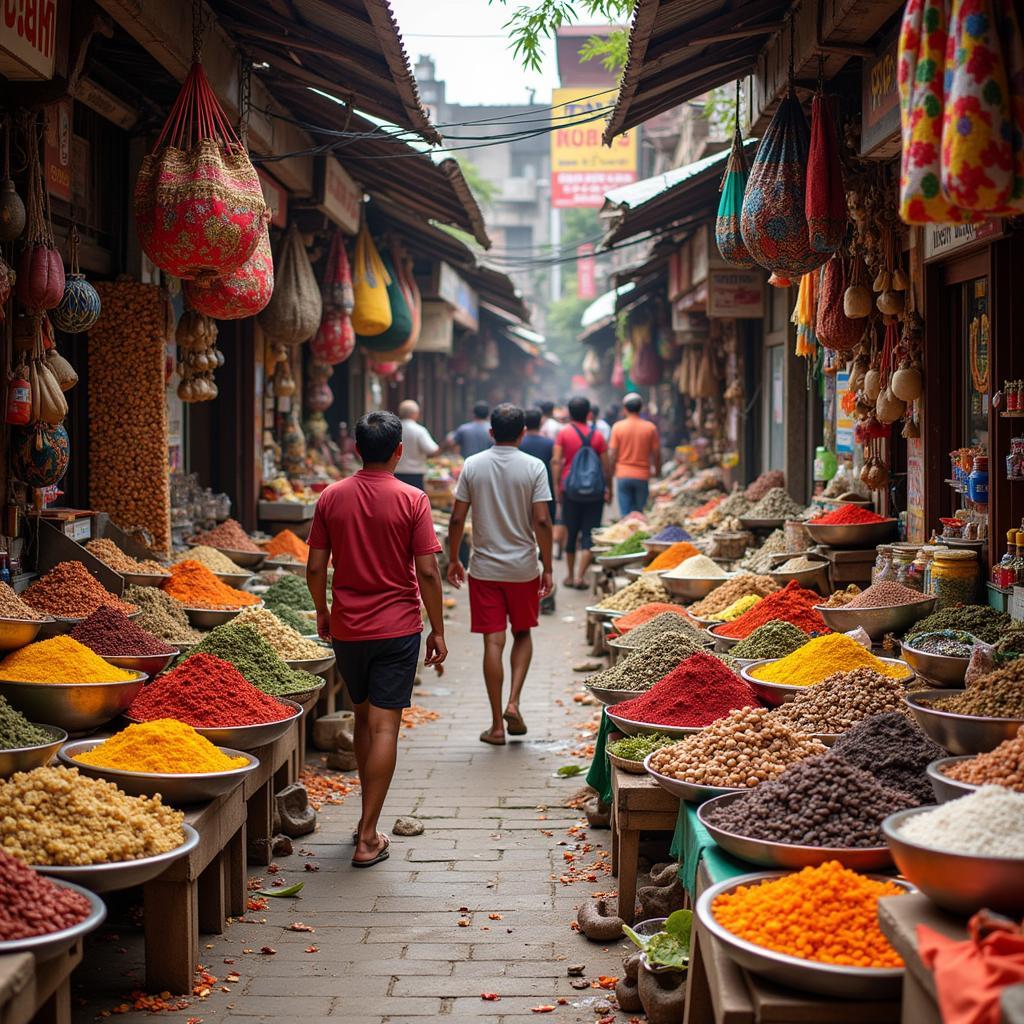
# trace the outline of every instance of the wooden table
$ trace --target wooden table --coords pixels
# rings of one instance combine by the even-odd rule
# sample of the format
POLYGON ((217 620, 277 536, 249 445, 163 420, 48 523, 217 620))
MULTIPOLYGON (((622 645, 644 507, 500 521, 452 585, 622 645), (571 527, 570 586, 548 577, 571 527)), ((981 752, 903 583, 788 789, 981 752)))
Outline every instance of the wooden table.
POLYGON ((612 795, 611 818, 612 842, 612 871, 618 878, 618 916, 627 923, 633 923, 635 915, 640 831, 674 831, 680 802, 660 786, 648 775, 634 775, 612 766, 612 795))
POLYGON ((260 760, 259 768, 247 776, 243 784, 244 797, 247 807, 247 854, 249 862, 264 866, 270 864, 272 859, 271 849, 274 795, 297 778, 300 767, 297 763, 300 729, 304 729, 305 716, 302 716, 279 740, 251 752, 260 760))
MULTIPOLYGON (((837 999, 801 993, 769 982, 737 966, 727 955, 723 946, 699 923, 695 915, 691 946, 691 959, 686 982, 686 1000, 683 1024, 868 1024, 896 1024, 900 1019, 899 1001, 864 1001, 837 999)), ((696 891, 698 897, 712 882, 703 863, 698 870, 696 891)))
POLYGON ((71 1024, 70 975, 82 960, 82 941, 80 939, 62 953, 37 964, 33 955, 28 953, 0 956, 0 1024, 71 1024))

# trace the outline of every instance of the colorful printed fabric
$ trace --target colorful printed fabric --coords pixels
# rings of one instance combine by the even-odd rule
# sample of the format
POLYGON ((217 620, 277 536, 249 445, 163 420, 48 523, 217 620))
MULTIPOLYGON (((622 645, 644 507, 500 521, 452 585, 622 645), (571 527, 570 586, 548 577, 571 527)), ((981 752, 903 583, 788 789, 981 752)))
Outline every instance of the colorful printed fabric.
POLYGON ((773 272, 778 284, 788 283, 788 278, 804 274, 822 265, 828 258, 828 253, 818 253, 811 247, 805 213, 805 190, 809 143, 808 125, 798 100, 792 94, 782 100, 758 148, 749 176, 741 213, 741 231, 744 244, 757 263, 773 272))
POLYGON ((796 337, 795 354, 799 357, 813 358, 817 352, 817 337, 815 331, 816 295, 819 272, 815 271, 801 277, 795 306, 791 319, 796 328, 796 337))
POLYGON ((753 267, 755 263, 743 242, 740 223, 743 200, 749 173, 741 137, 738 128, 735 132, 721 188, 721 196, 717 214, 715 230, 716 240, 722 258, 731 265, 743 268, 753 267))
POLYGON ((184 282, 184 293, 191 307, 201 313, 219 320, 239 319, 257 315, 264 309, 270 300, 274 287, 274 266, 268 228, 264 222, 262 235, 252 255, 238 268, 224 275, 210 279, 206 278, 184 282))
POLYGON ((811 247, 817 252, 830 254, 838 249, 843 240, 847 222, 847 206, 833 106, 828 97, 821 93, 816 93, 812 101, 811 138, 806 183, 805 211, 811 247))

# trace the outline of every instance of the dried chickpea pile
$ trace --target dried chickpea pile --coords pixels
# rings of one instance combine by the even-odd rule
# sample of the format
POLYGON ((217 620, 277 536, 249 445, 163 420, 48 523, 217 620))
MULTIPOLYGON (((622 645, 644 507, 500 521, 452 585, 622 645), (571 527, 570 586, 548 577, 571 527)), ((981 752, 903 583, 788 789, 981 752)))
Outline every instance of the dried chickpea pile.
POLYGON ((827 748, 816 739, 792 729, 774 717, 768 709, 745 707, 733 711, 701 731, 657 752, 651 759, 651 767, 658 773, 694 784, 727 788, 749 788, 778 775, 791 765, 809 757, 825 753, 827 748))
POLYGON ((903 697, 906 690, 903 683, 866 667, 846 672, 839 672, 829 676, 821 682, 798 693, 792 702, 783 704, 772 713, 774 717, 792 727, 809 733, 836 734, 844 732, 860 721, 875 715, 891 712, 909 713, 903 697))
POLYGON ((656 602, 668 602, 669 594, 658 578, 642 577, 635 580, 622 589, 600 601, 597 607, 604 610, 628 612, 636 609, 647 603, 656 602))
POLYGON ((145 528, 153 539, 153 549, 163 552, 170 550, 170 505, 167 454, 168 431, 165 398, 165 348, 173 327, 167 294, 159 287, 131 281, 96 282, 103 309, 95 326, 89 331, 88 388, 90 447, 90 505, 108 511, 113 521, 124 529, 145 528))
POLYGON ((27 863, 37 865, 88 865, 134 860, 173 850, 183 843, 183 813, 164 805, 159 795, 151 798, 126 796, 115 784, 80 775, 77 769, 45 767, 19 773, 0 783, 0 848, 27 863))

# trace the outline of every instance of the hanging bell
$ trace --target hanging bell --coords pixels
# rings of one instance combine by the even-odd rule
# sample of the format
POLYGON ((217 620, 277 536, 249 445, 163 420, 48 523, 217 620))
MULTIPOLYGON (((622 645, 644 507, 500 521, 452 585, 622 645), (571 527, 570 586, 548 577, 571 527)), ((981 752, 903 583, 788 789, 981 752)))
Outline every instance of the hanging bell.
POLYGON ((57 328, 67 333, 74 334, 88 331, 98 320, 101 310, 101 300, 97 291, 80 272, 67 274, 63 295, 60 302, 50 313, 50 318, 57 328))

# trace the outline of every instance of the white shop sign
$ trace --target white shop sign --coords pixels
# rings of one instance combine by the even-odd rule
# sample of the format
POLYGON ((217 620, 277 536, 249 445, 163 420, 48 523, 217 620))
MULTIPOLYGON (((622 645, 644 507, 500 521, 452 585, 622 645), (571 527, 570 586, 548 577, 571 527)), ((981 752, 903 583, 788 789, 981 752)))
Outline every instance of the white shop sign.
POLYGON ((422 317, 420 334, 415 347, 417 353, 428 353, 451 354, 453 349, 453 331, 454 319, 451 307, 444 301, 435 301, 427 300, 422 303, 422 317))
POLYGON ((926 261, 941 256, 981 241, 998 236, 1001 232, 1001 222, 997 220, 988 220, 977 223, 959 224, 929 224, 924 227, 924 253, 926 261))
POLYGON ((0 74, 11 80, 50 80, 53 76, 57 21, 57 0, 0 0, 0 74))

